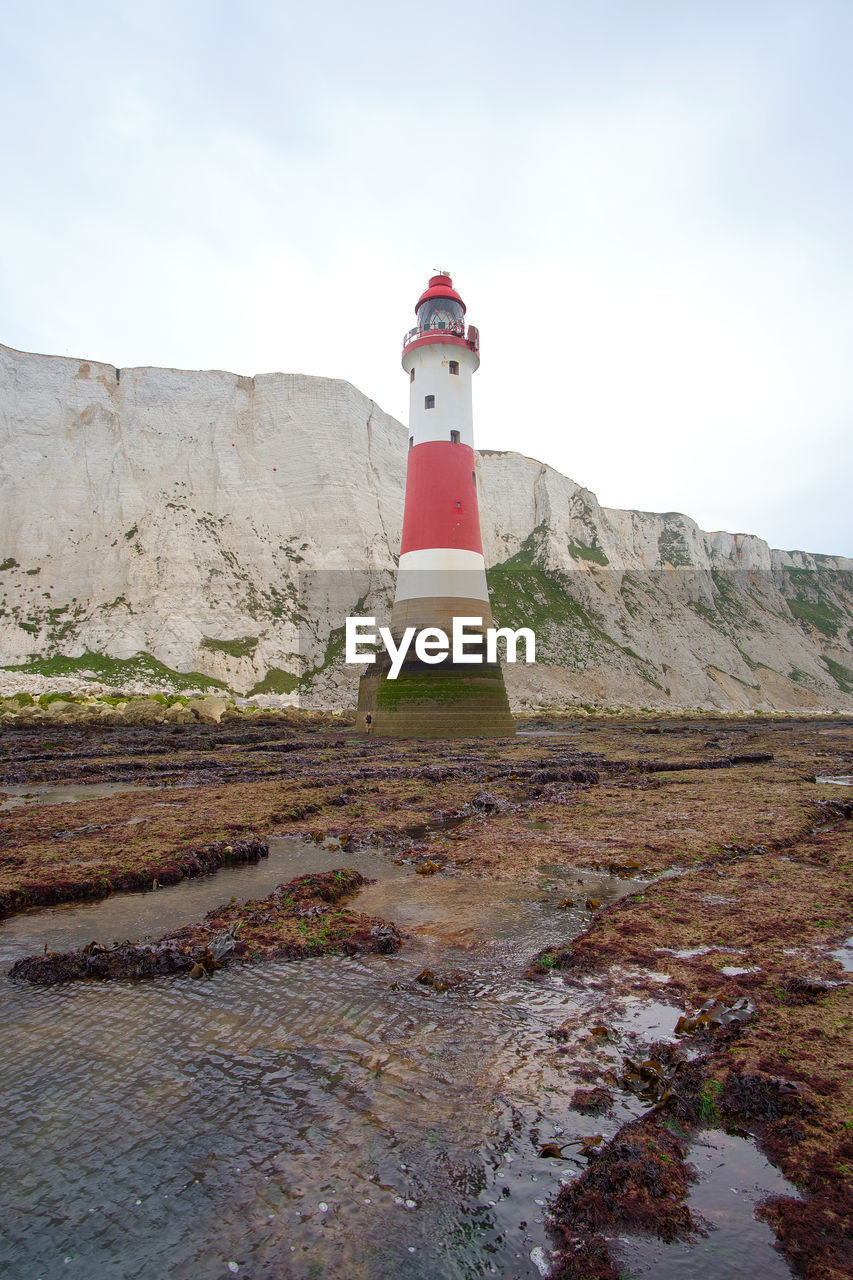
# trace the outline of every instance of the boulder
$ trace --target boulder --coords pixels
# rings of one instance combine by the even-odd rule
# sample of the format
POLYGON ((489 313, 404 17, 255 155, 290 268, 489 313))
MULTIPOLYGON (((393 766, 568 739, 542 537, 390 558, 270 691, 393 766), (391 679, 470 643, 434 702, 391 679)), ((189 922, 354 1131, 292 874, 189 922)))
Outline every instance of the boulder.
POLYGON ((108 703, 100 714, 100 723, 108 725, 122 726, 128 723, 122 710, 118 707, 112 707, 108 703))
POLYGON ((74 718, 78 718, 83 709, 74 703, 61 700, 57 700, 48 704, 44 710, 46 718, 52 720, 68 720, 74 718))
POLYGON ((192 699, 187 704, 187 708, 192 711, 196 719, 203 723, 218 724, 221 720, 228 708, 228 700, 223 697, 207 696, 200 699, 192 699))
POLYGON ((135 699, 128 704, 124 712, 125 722, 132 725, 150 725, 164 722, 167 708, 157 700, 152 698, 135 699))
POLYGON ((166 724, 186 724, 196 722, 196 717, 191 709, 177 702, 165 709, 164 720, 166 724))

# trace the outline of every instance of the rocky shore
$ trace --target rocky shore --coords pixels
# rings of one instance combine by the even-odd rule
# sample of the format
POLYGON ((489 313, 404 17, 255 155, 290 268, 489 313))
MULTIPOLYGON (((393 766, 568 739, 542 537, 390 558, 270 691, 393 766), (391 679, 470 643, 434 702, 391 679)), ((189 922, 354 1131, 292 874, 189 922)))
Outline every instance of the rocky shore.
MULTIPOLYGON (((34 903, 91 897, 160 881, 170 867, 183 870, 201 850, 221 852, 284 833, 340 848, 340 872, 352 892, 345 854, 361 846, 381 848, 428 875, 541 883, 555 865, 648 879, 646 886, 604 908, 591 898, 561 904, 583 915, 583 930, 570 946, 549 946, 525 957, 528 983, 558 982, 585 996, 584 1015, 552 1029, 553 1069, 577 1078, 576 1111, 591 1118, 586 1141, 570 1150, 546 1143, 545 1154, 573 1173, 549 1210, 554 1234, 553 1278, 616 1277, 608 1240, 620 1231, 641 1229, 671 1239, 697 1230, 687 1205, 690 1142, 698 1126, 748 1132, 800 1191, 765 1203, 762 1211, 796 1272, 813 1280, 840 1280, 850 1274, 853 1172, 849 1119, 853 1105, 850 852, 853 805, 853 722, 848 718, 596 718, 527 722, 515 740, 461 741, 439 759, 431 743, 370 740, 337 719, 317 720, 292 712, 224 712, 205 721, 188 701, 189 719, 110 724, 7 712, 0 722, 0 899, 7 914, 34 903), (623 1045, 615 1010, 625 994, 651 1005, 663 996, 683 1014, 674 1034, 633 1052, 623 1045), (122 794, 50 807, 26 800, 21 790, 83 782, 127 784, 122 794), (615 1130, 606 1123, 613 1098, 626 1093, 643 1103, 638 1118, 615 1130)), ((181 954, 188 971, 233 959, 241 940, 249 957, 312 944, 346 949, 348 932, 332 938, 333 911, 298 915, 325 902, 318 880, 307 897, 280 907, 294 886, 282 886, 278 899, 224 907, 153 945, 181 954), (213 944, 229 937, 234 944, 217 960, 213 944)), ((45 965, 97 970, 140 963, 137 954, 94 950, 45 965)))
POLYGON ((107 947, 93 941, 77 951, 26 957, 14 963, 9 976, 42 985, 81 980, 143 979, 182 971, 195 978, 207 977, 231 962, 269 960, 295 960, 330 954, 390 953, 402 946, 402 936, 393 924, 344 909, 332 911, 332 907, 356 894, 368 881, 357 872, 343 868, 328 872, 300 877, 280 885, 265 899, 231 903, 208 912, 203 921, 180 928, 149 944, 126 942, 107 947))

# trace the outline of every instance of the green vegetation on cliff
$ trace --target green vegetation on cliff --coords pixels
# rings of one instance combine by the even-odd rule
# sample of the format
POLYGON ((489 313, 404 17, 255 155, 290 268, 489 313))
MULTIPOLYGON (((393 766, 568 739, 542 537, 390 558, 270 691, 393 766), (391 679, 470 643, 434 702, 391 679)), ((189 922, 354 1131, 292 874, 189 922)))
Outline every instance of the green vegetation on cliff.
POLYGON ((73 658, 62 655, 34 659, 26 664, 6 667, 2 669, 27 675, 31 674, 47 676, 75 676, 92 679, 117 687, 132 683, 167 684, 176 689, 228 689, 224 682, 198 672, 178 672, 168 667, 149 654, 142 652, 129 659, 113 659, 100 654, 88 652, 73 658))
POLYGON ((224 654, 231 657, 240 658, 253 656, 259 641, 259 636, 246 636, 228 640, 216 639, 205 636, 202 641, 200 647, 207 650, 224 654))

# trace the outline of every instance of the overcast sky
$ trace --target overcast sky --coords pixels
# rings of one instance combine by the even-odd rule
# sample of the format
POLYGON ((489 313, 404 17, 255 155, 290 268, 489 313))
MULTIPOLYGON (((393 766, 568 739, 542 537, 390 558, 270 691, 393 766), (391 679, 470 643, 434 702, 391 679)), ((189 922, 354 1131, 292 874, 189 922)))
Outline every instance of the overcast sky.
POLYGON ((534 0, 523 3, 290 3, 286 0, 148 0, 144 3, 4 2, 0 30, 0 341, 21 349, 134 365, 311 373, 348 379, 405 422, 409 391, 398 357, 417 297, 434 268, 449 268, 481 333, 482 367, 475 380, 475 434, 480 447, 516 449, 547 462, 595 492, 604 505, 686 512, 704 528, 756 533, 777 546, 853 556, 853 171, 853 4, 846 0, 534 0))

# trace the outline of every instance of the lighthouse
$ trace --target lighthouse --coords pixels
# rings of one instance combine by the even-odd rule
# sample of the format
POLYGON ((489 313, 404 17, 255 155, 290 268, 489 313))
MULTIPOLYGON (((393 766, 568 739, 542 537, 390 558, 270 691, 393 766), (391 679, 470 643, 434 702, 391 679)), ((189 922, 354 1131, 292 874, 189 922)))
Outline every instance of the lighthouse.
POLYGON ((467 639, 463 653, 425 660, 411 650, 396 677, 390 680, 388 657, 380 655, 360 683, 359 714, 371 713, 376 734, 399 737, 435 736, 440 737, 499 736, 515 733, 499 661, 487 661, 484 632, 493 625, 479 522, 473 432, 472 379, 480 364, 478 329, 466 323, 466 306, 448 274, 442 271, 432 277, 415 306, 416 323, 403 339, 402 365, 409 382, 410 402, 405 506, 398 572, 390 629, 397 640, 409 629, 439 629, 450 637, 463 618, 467 639))

